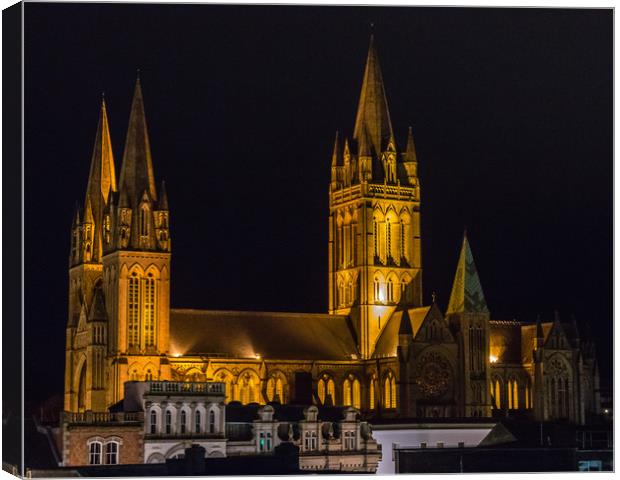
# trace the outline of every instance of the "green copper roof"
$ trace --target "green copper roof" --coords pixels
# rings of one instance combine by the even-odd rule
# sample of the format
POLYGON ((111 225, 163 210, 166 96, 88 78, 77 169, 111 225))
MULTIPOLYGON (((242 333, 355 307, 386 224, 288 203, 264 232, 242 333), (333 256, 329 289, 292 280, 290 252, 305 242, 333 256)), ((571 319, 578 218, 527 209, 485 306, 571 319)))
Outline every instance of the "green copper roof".
POLYGON ((471 250, 466 234, 464 235, 463 242, 459 258, 455 277, 448 307, 446 314, 467 312, 474 313, 488 313, 489 311, 484 296, 482 288, 471 250))

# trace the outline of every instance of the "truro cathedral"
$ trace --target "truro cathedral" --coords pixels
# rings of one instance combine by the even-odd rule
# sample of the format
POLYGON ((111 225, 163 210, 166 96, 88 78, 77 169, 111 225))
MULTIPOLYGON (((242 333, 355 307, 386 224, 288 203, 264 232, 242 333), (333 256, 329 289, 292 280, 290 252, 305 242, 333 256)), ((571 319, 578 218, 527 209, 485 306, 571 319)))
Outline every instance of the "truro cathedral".
POLYGON ((421 186, 412 129, 399 150, 391 120, 376 48, 371 38, 352 137, 336 137, 332 156, 328 226, 329 270, 328 282, 329 312, 318 314, 196 310, 189 308, 170 308, 170 270, 172 247, 167 196, 164 183, 156 184, 140 80, 136 83, 120 171, 117 180, 105 103, 102 103, 84 202, 73 219, 69 274, 69 314, 66 332, 65 411, 105 411, 122 400, 125 382, 135 380, 216 381, 225 383, 226 402, 352 405, 369 418, 487 417, 509 411, 541 420, 564 419, 579 423, 598 410, 598 373, 593 342, 571 321, 530 322, 492 320, 466 235, 463 239, 448 307, 443 313, 436 303, 423 305, 420 218, 421 186))

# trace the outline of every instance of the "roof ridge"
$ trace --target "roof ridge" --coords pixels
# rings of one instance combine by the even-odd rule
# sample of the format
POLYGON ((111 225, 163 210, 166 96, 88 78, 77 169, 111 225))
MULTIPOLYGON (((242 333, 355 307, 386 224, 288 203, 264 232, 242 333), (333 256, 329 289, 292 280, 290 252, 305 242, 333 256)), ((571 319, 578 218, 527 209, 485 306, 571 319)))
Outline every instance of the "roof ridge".
POLYGON ((193 312, 200 313, 234 314, 249 315, 268 315, 291 316, 309 316, 324 317, 347 318, 349 317, 346 315, 341 315, 317 312, 289 312, 267 311, 243 310, 231 310, 209 309, 185 308, 170 308, 170 312, 189 313, 193 312))

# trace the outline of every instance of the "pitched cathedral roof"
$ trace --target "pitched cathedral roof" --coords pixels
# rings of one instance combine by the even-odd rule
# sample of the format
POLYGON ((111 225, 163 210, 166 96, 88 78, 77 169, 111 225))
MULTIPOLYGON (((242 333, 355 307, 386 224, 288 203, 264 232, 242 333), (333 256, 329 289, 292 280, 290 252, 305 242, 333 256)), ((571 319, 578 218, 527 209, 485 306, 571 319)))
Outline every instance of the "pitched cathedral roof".
POLYGON ((170 350, 173 354, 180 353, 184 355, 212 354, 221 354, 227 357, 254 358, 258 355, 263 358, 284 360, 288 359, 309 360, 348 360, 359 358, 353 326, 347 316, 322 314, 296 313, 196 310, 190 309, 170 309, 170 350))
POLYGON ((466 234, 464 234, 463 240, 452 290, 448 307, 446 314, 459 313, 488 313, 489 311, 484 296, 482 288, 472 253, 466 234))
POLYGON ((380 335, 375 347, 374 354, 379 357, 395 356, 397 351, 399 333, 403 330, 405 332, 410 329, 412 336, 415 337, 432 306, 422 307, 396 311, 392 314, 380 335), (410 321, 409 328, 401 324, 406 311, 410 321))

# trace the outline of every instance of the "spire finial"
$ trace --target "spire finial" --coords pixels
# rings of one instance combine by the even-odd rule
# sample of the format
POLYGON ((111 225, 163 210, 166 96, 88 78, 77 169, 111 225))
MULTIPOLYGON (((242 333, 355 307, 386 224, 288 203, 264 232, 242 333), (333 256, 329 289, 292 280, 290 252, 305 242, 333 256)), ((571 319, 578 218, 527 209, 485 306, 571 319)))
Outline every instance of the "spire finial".
POLYGON ((139 82, 140 82, 140 68, 137 68, 136 71, 136 81, 139 82))
POLYGON ((436 293, 434 290, 432 293, 432 301, 434 305, 436 302, 436 293))

